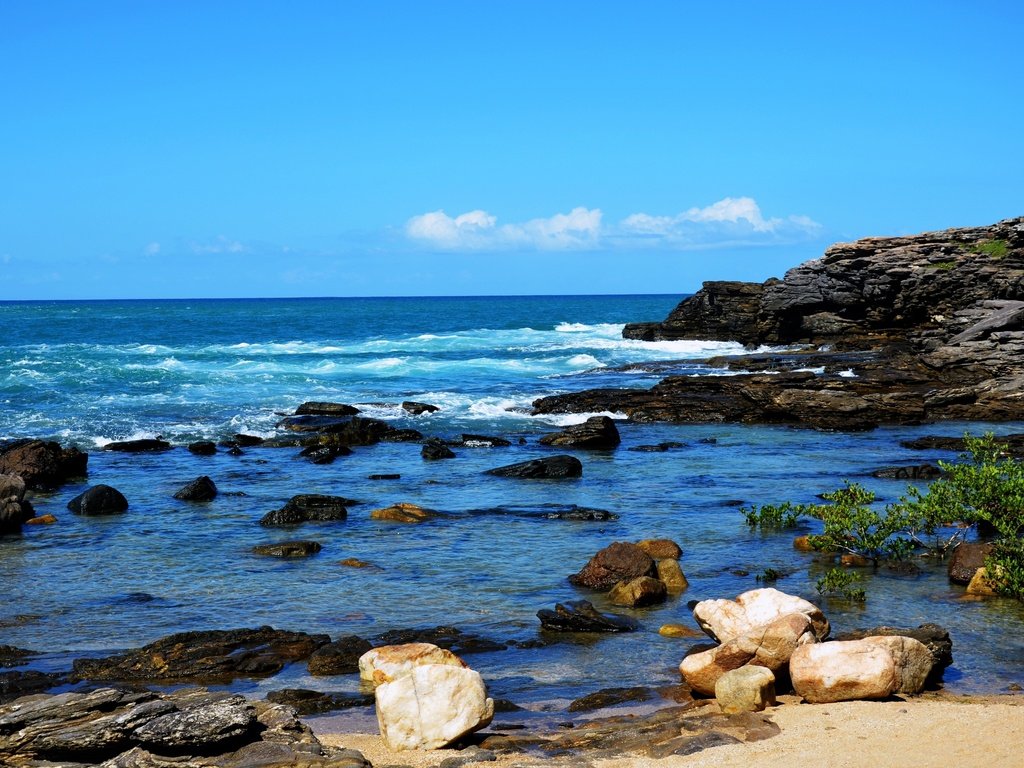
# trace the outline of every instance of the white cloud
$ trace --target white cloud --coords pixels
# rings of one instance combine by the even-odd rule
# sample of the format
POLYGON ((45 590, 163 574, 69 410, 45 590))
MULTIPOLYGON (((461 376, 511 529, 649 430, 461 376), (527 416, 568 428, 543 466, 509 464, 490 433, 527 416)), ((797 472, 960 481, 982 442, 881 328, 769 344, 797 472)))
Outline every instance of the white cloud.
POLYGON ((578 249, 597 246, 600 235, 602 214, 600 210, 578 207, 565 214, 560 213, 547 218, 540 218, 521 223, 497 226, 497 217, 481 210, 475 210, 453 217, 440 210, 413 217, 407 222, 405 230, 409 238, 441 247, 471 250, 496 250, 512 248, 547 250, 578 249))
POLYGON ((161 243, 153 241, 147 244, 143 250, 143 253, 148 256, 154 256, 160 253, 161 247, 161 243))
POLYGON ((248 250, 241 242, 229 239, 223 235, 219 235, 214 240, 203 243, 193 241, 189 244, 192 252, 198 254, 211 254, 242 253, 248 250))
POLYGON ((413 217, 406 224, 405 232, 410 239, 436 247, 461 250, 593 250, 619 248, 654 248, 693 249, 729 245, 764 245, 800 241, 820 234, 822 226, 805 215, 766 218, 755 200, 749 197, 727 197, 705 207, 693 207, 680 213, 669 215, 653 215, 641 212, 632 214, 617 223, 603 223, 601 210, 578 207, 566 214, 561 213, 520 223, 498 225, 496 216, 482 210, 475 210, 453 217, 440 210, 413 217))

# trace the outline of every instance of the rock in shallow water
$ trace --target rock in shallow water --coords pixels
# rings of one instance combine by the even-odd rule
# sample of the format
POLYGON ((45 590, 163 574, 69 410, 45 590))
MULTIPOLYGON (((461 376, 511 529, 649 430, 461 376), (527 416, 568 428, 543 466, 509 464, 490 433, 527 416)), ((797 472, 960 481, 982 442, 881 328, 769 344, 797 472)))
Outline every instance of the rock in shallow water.
POLYGON ((24 480, 27 489, 40 489, 57 487, 72 478, 86 475, 88 454, 73 447, 63 448, 56 441, 24 440, 5 445, 0 451, 0 474, 16 474, 24 480))
POLYGON ((569 426, 560 432, 542 436, 538 442, 544 445, 593 450, 612 450, 620 444, 621 438, 613 420, 606 416, 595 416, 587 419, 584 423, 569 426))
POLYGON ((197 478, 180 489, 174 494, 174 498, 182 501, 205 502, 212 501, 216 496, 218 491, 216 486, 212 479, 205 475, 197 478))
POLYGON ((350 635, 341 638, 316 650, 310 657, 308 663, 308 670, 311 675, 318 676, 329 676, 354 673, 359 671, 359 658, 372 648, 369 641, 354 635, 350 635))
POLYGON ((655 562, 640 546, 627 542, 614 542, 594 555, 578 573, 569 576, 569 580, 573 585, 601 591, 609 590, 621 581, 628 581, 645 576, 654 577, 657 573, 655 562))
POLYGON ((271 527, 293 525, 313 521, 321 522, 332 521, 342 521, 347 519, 347 506, 359 502, 341 497, 315 494, 300 494, 292 497, 283 508, 267 513, 260 521, 260 525, 271 527))
POLYGON ((252 550, 255 554, 275 557, 290 558, 308 557, 321 551, 322 547, 318 542, 305 540, 281 542, 254 546, 252 550))
POLYGON ((544 609, 538 611, 537 615, 541 622, 542 629, 555 632, 609 632, 614 633, 635 631, 638 626, 636 622, 628 617, 599 613, 589 601, 576 601, 556 605, 554 610, 544 609))
POLYGON ((583 469, 581 462, 577 458, 568 455, 560 455, 527 461, 487 470, 485 474, 521 479, 561 479, 582 477, 583 469))
POLYGON ((126 498, 117 489, 103 484, 91 487, 68 502, 67 508, 76 514, 87 516, 96 516, 122 513, 128 509, 129 504, 126 498))

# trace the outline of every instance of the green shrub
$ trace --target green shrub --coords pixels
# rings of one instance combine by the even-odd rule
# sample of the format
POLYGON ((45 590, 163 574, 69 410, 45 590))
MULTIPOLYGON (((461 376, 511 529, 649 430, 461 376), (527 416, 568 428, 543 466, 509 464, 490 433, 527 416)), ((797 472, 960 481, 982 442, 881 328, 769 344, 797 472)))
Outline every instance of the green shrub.
POLYGON ((949 271, 955 268, 956 262, 952 260, 933 262, 930 266, 937 270, 944 271, 949 271))
POLYGON ((801 515, 800 508, 788 502, 779 505, 765 505, 761 506, 753 505, 749 508, 741 508, 740 512, 744 514, 747 525, 751 528, 765 531, 782 530, 798 527, 801 515))
POLYGON ((821 578, 815 583, 818 594, 837 596, 855 602, 866 602, 866 593, 864 589, 851 585, 862 580, 862 574, 840 568, 832 568, 821 578))
POLYGON ((986 255, 995 260, 1004 258, 1008 253, 1009 248, 1006 240, 997 239, 974 244, 969 247, 970 252, 986 255))

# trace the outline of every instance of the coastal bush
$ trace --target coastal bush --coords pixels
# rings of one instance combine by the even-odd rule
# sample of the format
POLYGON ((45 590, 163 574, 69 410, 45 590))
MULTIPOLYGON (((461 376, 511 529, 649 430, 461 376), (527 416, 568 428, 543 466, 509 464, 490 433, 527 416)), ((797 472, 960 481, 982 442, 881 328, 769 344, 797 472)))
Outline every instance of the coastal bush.
POLYGON ((955 268, 956 262, 952 260, 946 260, 933 263, 930 265, 934 268, 941 271, 949 271, 955 268))
POLYGON ((856 583, 861 581, 863 577, 860 573, 840 568, 832 568, 816 582, 816 589, 819 594, 824 596, 828 595, 835 596, 854 602, 866 602, 866 592, 863 588, 852 586, 856 583))
POLYGON ((969 249, 971 252, 986 255, 996 260, 1004 258, 1008 253, 1008 244, 1006 240, 998 239, 972 244, 969 249))
MULTIPOLYGON (((973 531, 993 541, 993 549, 985 564, 991 582, 997 593, 1024 601, 1024 463, 1014 459, 990 432, 980 437, 964 436, 965 451, 957 462, 938 462, 943 474, 923 490, 911 485, 899 500, 880 511, 874 508, 875 494, 857 483, 847 482, 844 488, 821 495, 826 504, 794 504, 766 505, 743 510, 748 525, 765 530, 795 527, 804 516, 822 521, 823 533, 807 537, 814 548, 819 551, 857 555, 870 561, 876 568, 882 560, 904 560, 923 549, 926 555, 944 558, 973 531)), ((846 595, 845 590, 857 577, 835 568, 819 581, 819 592, 846 595)))

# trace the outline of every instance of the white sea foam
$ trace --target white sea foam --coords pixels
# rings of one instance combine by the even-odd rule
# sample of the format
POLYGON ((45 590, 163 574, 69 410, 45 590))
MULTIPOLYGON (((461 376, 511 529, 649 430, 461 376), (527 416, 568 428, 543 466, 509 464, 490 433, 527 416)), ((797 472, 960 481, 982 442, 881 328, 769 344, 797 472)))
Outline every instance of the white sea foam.
POLYGON ((847 369, 842 371, 839 371, 837 375, 844 378, 856 378, 857 374, 851 369, 847 369))

